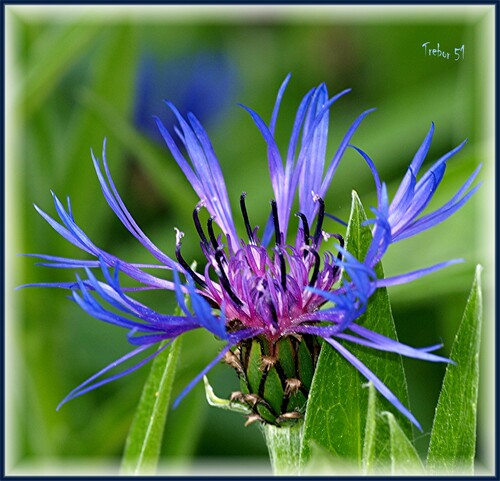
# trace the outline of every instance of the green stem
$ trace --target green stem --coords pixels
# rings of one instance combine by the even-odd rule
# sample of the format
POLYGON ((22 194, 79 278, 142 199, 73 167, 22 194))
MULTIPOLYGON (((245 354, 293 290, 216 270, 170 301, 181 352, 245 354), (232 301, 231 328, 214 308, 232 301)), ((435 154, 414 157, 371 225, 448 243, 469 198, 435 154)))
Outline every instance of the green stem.
POLYGON ((303 422, 298 422, 290 426, 278 427, 269 424, 265 424, 262 428, 268 449, 274 475, 296 475, 300 474, 300 459, 303 422))

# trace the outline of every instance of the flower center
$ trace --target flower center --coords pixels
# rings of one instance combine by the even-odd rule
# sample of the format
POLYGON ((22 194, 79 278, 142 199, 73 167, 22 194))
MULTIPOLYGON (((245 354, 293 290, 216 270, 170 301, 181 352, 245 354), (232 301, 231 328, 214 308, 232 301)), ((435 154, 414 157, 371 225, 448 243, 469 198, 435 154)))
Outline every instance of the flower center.
MULTIPOLYGON (((276 202, 271 200, 271 212, 274 230, 275 246, 268 250, 257 236, 257 229, 252 229, 245 202, 245 192, 240 196, 240 206, 249 242, 240 241, 240 248, 235 251, 228 240, 226 248, 222 242, 222 235, 216 237, 213 227, 213 217, 209 218, 206 225, 207 237, 198 215, 203 204, 198 205, 193 212, 194 224, 201 240, 201 248, 207 260, 203 275, 194 272, 183 258, 180 252, 182 233, 178 233, 176 255, 179 262, 198 285, 200 291, 210 302, 212 306, 221 310, 226 316, 228 330, 235 331, 244 328, 256 328, 263 331, 264 337, 273 342, 295 331, 293 327, 300 323, 303 315, 315 311, 325 302, 324 298, 313 292, 310 287, 329 291, 340 278, 340 267, 336 265, 334 256, 330 251, 325 252, 322 264, 319 250, 322 241, 334 236, 343 248, 343 238, 338 234, 327 234, 322 229, 325 207, 323 199, 317 196, 316 200, 320 205, 314 233, 312 235, 306 216, 300 212, 296 214, 301 221, 294 245, 284 244, 284 236, 280 229, 276 202), (209 275, 215 273, 216 281, 209 275)), ((342 259, 339 252, 336 259, 342 259)))

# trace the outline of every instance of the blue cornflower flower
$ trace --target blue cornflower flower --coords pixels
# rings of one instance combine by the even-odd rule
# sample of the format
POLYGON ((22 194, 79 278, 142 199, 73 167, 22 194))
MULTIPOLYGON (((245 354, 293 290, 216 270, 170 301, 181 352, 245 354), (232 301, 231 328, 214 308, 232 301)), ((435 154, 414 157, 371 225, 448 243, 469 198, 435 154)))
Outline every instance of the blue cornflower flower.
POLYGON ((299 417, 304 409, 319 349, 318 338, 322 338, 369 380, 384 397, 420 429, 418 421, 385 385, 339 341, 344 341, 427 361, 446 362, 450 360, 432 353, 441 346, 414 348, 372 331, 356 322, 366 310, 370 298, 379 288, 411 281, 461 260, 454 260, 398 276, 378 279, 373 269, 391 244, 425 230, 442 221, 462 206, 478 188, 469 189, 477 174, 479 167, 452 199, 434 212, 420 217, 442 179, 447 161, 462 148, 462 144, 439 159, 417 183, 416 177, 428 151, 433 132, 433 126, 415 156, 392 202, 372 160, 362 151, 355 147, 369 165, 376 184, 379 205, 373 209, 373 239, 365 259, 357 259, 345 249, 342 235, 323 232, 323 225, 326 215, 324 198, 337 167, 357 128, 371 109, 359 115, 346 132, 331 160, 325 164, 329 109, 348 89, 330 98, 324 84, 310 90, 303 98, 297 111, 285 160, 281 156, 274 135, 280 105, 289 79, 289 75, 280 88, 270 122, 266 124, 256 112, 244 105, 266 141, 271 184, 274 193, 270 215, 261 237, 251 224, 243 192, 239 205, 246 229, 246 242, 237 233, 222 171, 206 131, 192 113, 182 116, 173 104, 167 102, 181 127, 174 130, 188 155, 188 161, 168 129, 156 118, 160 132, 177 163, 200 198, 193 212, 193 218, 206 264, 199 273, 192 269, 181 253, 181 240, 184 234, 177 229, 175 260, 160 250, 144 233, 128 211, 113 182, 106 159, 104 142, 101 162, 92 154, 95 170, 106 201, 126 228, 161 264, 149 265, 127 262, 97 247, 76 223, 68 200, 67 210, 53 193, 54 202, 61 224, 35 206, 44 219, 61 235, 77 247, 93 256, 96 260, 80 260, 37 254, 45 266, 85 270, 86 279, 77 278, 77 282, 34 284, 71 289, 74 301, 90 315, 128 330, 128 342, 137 347, 90 378, 70 393, 61 404, 139 368, 166 347, 168 342, 133 366, 103 379, 107 372, 162 341, 172 340, 185 332, 199 328, 207 329, 225 343, 221 351, 181 393, 175 406, 220 359, 234 367, 241 378, 244 392, 236 394, 234 398, 246 403, 254 412, 253 419, 276 424, 299 417), (162 289, 174 291, 183 315, 163 315, 133 299, 129 293, 145 289, 162 289), (292 207, 296 194, 299 200, 298 225, 294 237, 289 226, 292 207), (145 272, 150 267, 173 270, 173 281, 145 272), (140 287, 122 287, 118 279, 120 272, 139 283, 140 287), (201 223, 199 212, 203 207, 211 214, 205 226, 201 223), (265 387, 272 371, 275 395, 270 395, 265 387), (300 361, 299 366, 292 367, 286 358, 291 351, 300 361), (333 238, 339 243, 320 254, 320 249, 333 238), (92 272, 99 267, 105 280, 99 281, 92 272), (181 285, 179 273, 184 274, 188 283, 181 285), (191 311, 183 298, 190 297, 191 311), (274 234, 274 246, 267 248, 274 234))

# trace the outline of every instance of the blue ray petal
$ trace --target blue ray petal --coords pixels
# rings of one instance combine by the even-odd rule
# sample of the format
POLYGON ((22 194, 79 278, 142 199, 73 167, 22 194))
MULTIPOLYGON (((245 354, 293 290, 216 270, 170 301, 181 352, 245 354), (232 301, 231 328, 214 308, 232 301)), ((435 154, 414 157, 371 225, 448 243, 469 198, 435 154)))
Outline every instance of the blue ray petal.
POLYGON ((165 349, 171 343, 168 343, 135 365, 115 375, 92 384, 91 383, 104 374, 119 365, 140 353, 152 345, 149 344, 143 345, 125 355, 98 372, 74 389, 62 400, 57 407, 57 411, 66 403, 71 400, 95 389, 103 385, 125 376, 138 369, 148 362, 165 349))
POLYGON ((325 338, 326 343, 327 342, 361 373, 367 380, 371 381, 382 396, 383 396, 421 431, 422 431, 421 425, 413 415, 385 385, 380 379, 349 351, 338 342, 330 338, 325 338))

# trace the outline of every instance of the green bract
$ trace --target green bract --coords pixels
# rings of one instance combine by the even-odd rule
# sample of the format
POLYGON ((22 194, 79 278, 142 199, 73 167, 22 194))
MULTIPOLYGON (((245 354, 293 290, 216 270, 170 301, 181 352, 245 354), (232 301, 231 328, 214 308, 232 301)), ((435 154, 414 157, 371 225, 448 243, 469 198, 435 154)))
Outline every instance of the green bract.
POLYGON ((313 336, 294 336, 285 337, 274 343, 262 338, 242 343, 234 352, 228 352, 224 360, 237 371, 240 379, 241 391, 232 393, 231 399, 247 405, 252 412, 247 423, 259 421, 277 425, 292 423, 303 417, 320 348, 318 340, 313 336))

